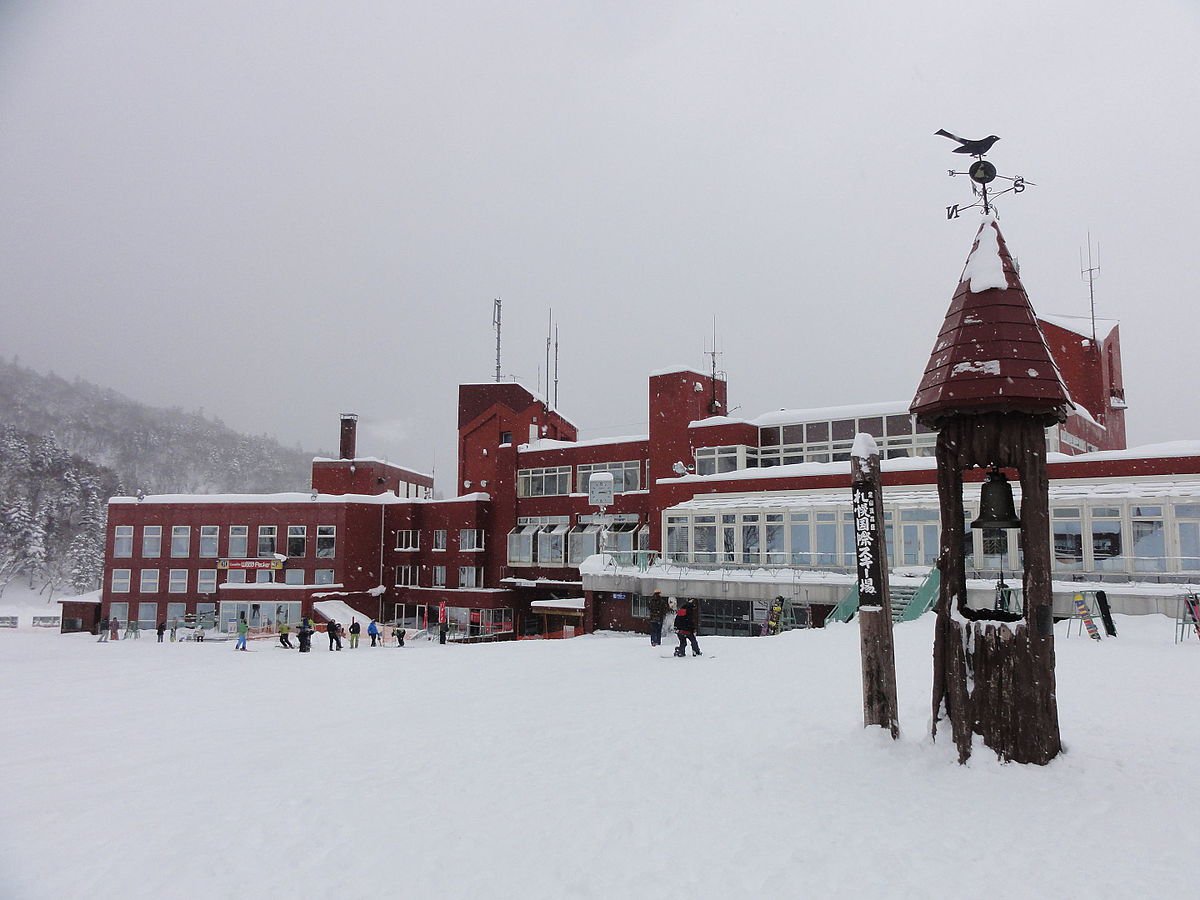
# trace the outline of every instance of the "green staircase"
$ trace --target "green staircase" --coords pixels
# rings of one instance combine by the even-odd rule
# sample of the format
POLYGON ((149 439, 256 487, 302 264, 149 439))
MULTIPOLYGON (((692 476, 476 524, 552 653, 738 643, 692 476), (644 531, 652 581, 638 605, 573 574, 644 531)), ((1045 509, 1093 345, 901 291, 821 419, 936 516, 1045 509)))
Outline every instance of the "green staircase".
MULTIPOLYGON (((940 571, 935 567, 919 586, 914 587, 906 585, 892 587, 891 592, 892 619, 894 623, 913 621, 931 609, 936 601, 940 582, 940 571)), ((830 613, 826 621, 849 622, 857 611, 859 601, 859 592, 856 584, 830 613)))

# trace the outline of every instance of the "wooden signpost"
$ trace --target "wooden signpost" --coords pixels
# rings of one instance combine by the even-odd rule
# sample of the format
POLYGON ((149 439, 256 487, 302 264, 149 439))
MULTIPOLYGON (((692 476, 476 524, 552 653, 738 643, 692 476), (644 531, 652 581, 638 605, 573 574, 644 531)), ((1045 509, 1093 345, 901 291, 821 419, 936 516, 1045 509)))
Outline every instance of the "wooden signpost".
POLYGON ((878 451, 874 440, 869 434, 858 434, 851 453, 852 493, 859 600, 858 614, 863 683, 864 724, 888 728, 894 740, 899 737, 893 628, 888 577, 886 541, 882 527, 883 515, 878 451))

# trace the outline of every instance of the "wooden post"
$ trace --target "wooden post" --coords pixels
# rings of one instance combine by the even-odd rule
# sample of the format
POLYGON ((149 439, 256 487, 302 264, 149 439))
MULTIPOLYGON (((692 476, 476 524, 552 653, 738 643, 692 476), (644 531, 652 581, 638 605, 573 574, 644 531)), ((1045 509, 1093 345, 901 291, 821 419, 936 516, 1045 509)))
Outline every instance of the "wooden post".
POLYGON ((887 728, 894 740, 899 737, 893 631, 888 574, 886 541, 883 525, 883 511, 878 449, 870 435, 858 434, 851 452, 852 502, 855 525, 855 543, 859 597, 858 612, 863 683, 864 726, 876 725, 887 728))

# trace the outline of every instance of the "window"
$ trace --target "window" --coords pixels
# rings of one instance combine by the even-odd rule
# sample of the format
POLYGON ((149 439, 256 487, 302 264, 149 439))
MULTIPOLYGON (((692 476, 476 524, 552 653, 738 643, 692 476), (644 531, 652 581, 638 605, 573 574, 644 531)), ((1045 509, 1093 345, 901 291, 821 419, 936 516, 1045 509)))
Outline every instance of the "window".
POLYGON ((1134 567, 1136 572, 1165 572, 1165 534, 1161 506, 1135 506, 1131 508, 1134 567))
POLYGON ((503 445, 512 443, 512 435, 511 431, 502 431, 500 434, 499 444, 503 445))
POLYGON ((1179 565, 1180 571, 1194 571, 1200 568, 1200 504, 1177 504, 1174 509, 1176 521, 1180 556, 1179 565))
POLYGON ((333 569, 316 569, 314 577, 314 584, 319 585, 326 585, 334 583, 335 574, 333 569))
MULTIPOLYGON (((837 536, 836 513, 828 512, 818 512, 814 515, 816 519, 815 538, 815 564, 819 566, 831 566, 837 563, 837 536)), ((912 564, 916 564, 916 555, 914 550, 912 564)))
POLYGON ((273 525, 264 525, 258 527, 257 557, 262 558, 266 558, 273 557, 276 552, 276 543, 277 527, 273 525))
POLYGON ((631 598, 631 615, 635 618, 649 618, 649 599, 647 596, 634 593, 631 598))
POLYGON ((709 475, 719 473, 736 471, 739 467, 739 450, 745 449, 739 445, 734 446, 714 447, 697 449, 695 453, 696 463, 696 475, 709 475))
POLYGON ((447 570, 445 566, 432 566, 432 587, 445 587, 446 583, 446 572, 447 570))
POLYGON ((558 467, 524 469, 518 471, 518 497, 530 497, 568 495, 571 489, 571 466, 562 466, 558 467))
POLYGON ((188 584, 188 570, 184 569, 171 569, 169 575, 169 593, 186 593, 188 584))
POLYGON ((218 546, 219 526, 213 525, 209 525, 200 527, 200 541, 199 554, 201 558, 216 558, 218 555, 218 546))
MULTIPOLYGON (((111 577, 111 593, 128 593, 130 589, 131 569, 113 569, 111 577)), ((132 541, 132 535, 130 535, 130 541, 132 541)))
POLYGON ((246 558, 248 555, 248 526, 229 526, 229 543, 228 552, 230 558, 246 558))
POLYGON ((225 584, 242 584, 246 583, 246 571, 241 569, 229 569, 226 573, 225 584))
POLYGON ((1116 572, 1125 571, 1126 561, 1123 555, 1122 524, 1121 507, 1092 507, 1091 512, 1091 541, 1094 567, 1097 572, 1116 572))
POLYGON ((613 474, 613 493, 619 493, 639 490, 641 485, 640 480, 641 462, 636 460, 619 462, 586 464, 578 466, 577 492, 587 494, 590 475, 607 472, 613 474))
POLYGON ((566 535, 569 530, 569 525, 562 523, 546 527, 538 534, 538 560, 539 564, 551 566, 561 566, 565 564, 566 535))
POLYGON ((142 602, 138 604, 138 624, 140 629, 148 631, 154 631, 157 625, 157 616, 158 604, 155 602, 142 602))
POLYGON ((159 558, 161 554, 162 526, 144 526, 143 533, 142 556, 145 558, 159 558))
POLYGON ((458 584, 459 588, 474 588, 483 586, 483 567, 459 567, 458 574, 458 584))
POLYGON ((317 534, 316 557, 320 559, 331 559, 335 557, 336 551, 336 526, 332 525, 317 525, 317 534))
POLYGON ((597 536, 600 530, 600 526, 595 524, 589 524, 576 527, 568 537, 568 565, 577 566, 589 556, 594 555, 598 552, 597 536))
POLYGON ((211 594, 216 592, 217 580, 217 569, 202 569, 198 571, 197 586, 198 593, 203 594, 211 594))
POLYGON ((742 525, 741 529, 742 543, 742 550, 741 561, 745 564, 757 564, 761 563, 760 550, 760 535, 759 516, 755 514, 746 514, 741 516, 742 525))
POLYGON ((791 551, 791 565, 807 566, 812 564, 810 540, 810 530, 808 513, 791 513, 789 520, 789 524, 791 551))
POLYGON ((110 614, 110 618, 116 618, 123 626, 128 622, 128 616, 129 602, 112 602, 109 609, 110 614))
POLYGON ((417 585, 416 576, 417 567, 412 565, 402 565, 395 568, 395 586, 410 586, 417 585))
POLYGON ((264 583, 274 583, 275 579, 273 570, 260 570, 255 571, 255 583, 263 584, 264 583))
POLYGON ((132 557, 134 526, 116 526, 114 534, 114 548, 113 555, 117 558, 127 558, 132 557))
POLYGON ((288 568, 284 573, 284 583, 291 585, 298 585, 305 584, 305 570, 288 568))
POLYGON ((541 526, 529 524, 525 525, 519 525, 508 534, 508 549, 507 558, 509 565, 530 565, 534 562, 533 553, 533 537, 540 530, 541 526))
POLYGON ((191 528, 188 526, 173 526, 171 538, 171 558, 187 558, 190 554, 190 538, 191 528))
POLYGON ((299 558, 306 556, 307 531, 307 527, 302 525, 289 525, 287 532, 287 556, 290 558, 299 558))
POLYGON ((178 602, 167 603, 167 623, 171 628, 178 624, 182 624, 186 613, 186 603, 178 602))
POLYGON ((717 536, 716 515, 710 515, 706 516, 698 515, 693 518, 692 524, 693 530, 692 535, 694 546, 692 557, 697 564, 712 564, 717 562, 717 536))
POLYGON ((432 549, 443 551, 447 549, 447 530, 441 529, 433 531, 433 540, 432 549))
POLYGON ((141 569, 140 576, 139 593, 157 593, 159 589, 159 569, 141 569))
POLYGON ((397 530, 396 550, 419 550, 419 532, 415 530, 397 530))
POLYGON ((459 546, 460 551, 481 551, 484 549, 485 531, 481 529, 460 529, 459 546))
POLYGON ((1083 567, 1083 548, 1082 525, 1079 507, 1058 508, 1052 508, 1053 527, 1052 531, 1055 568, 1064 571, 1081 571, 1083 567))
POLYGON ((788 561, 785 546, 785 535, 784 516, 780 514, 768 514, 765 518, 764 534, 765 538, 765 562, 769 564, 784 564, 788 561))
POLYGON ((688 562, 690 534, 688 516, 667 516, 666 556, 672 561, 679 562, 688 562))

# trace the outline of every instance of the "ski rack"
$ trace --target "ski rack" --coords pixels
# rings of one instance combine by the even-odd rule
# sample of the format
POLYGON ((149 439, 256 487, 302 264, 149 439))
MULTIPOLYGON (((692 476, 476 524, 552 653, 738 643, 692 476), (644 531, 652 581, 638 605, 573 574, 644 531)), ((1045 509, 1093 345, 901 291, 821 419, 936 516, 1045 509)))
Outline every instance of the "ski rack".
POLYGON ((1072 612, 1068 620, 1066 636, 1071 637, 1072 626, 1075 625, 1077 635, 1081 637, 1087 634, 1090 638, 1090 633, 1085 632, 1085 620, 1090 619, 1099 634, 1101 629, 1096 624, 1098 604, 1096 599, 1094 590, 1072 592, 1072 612), (1074 601, 1074 594, 1080 595, 1086 611, 1080 611, 1074 601))
POLYGON ((1178 644, 1188 639, 1190 629, 1192 634, 1200 636, 1200 624, 1197 619, 1197 612, 1200 608, 1200 595, 1193 593, 1188 593, 1177 597, 1177 609, 1175 623, 1175 643, 1178 644))

